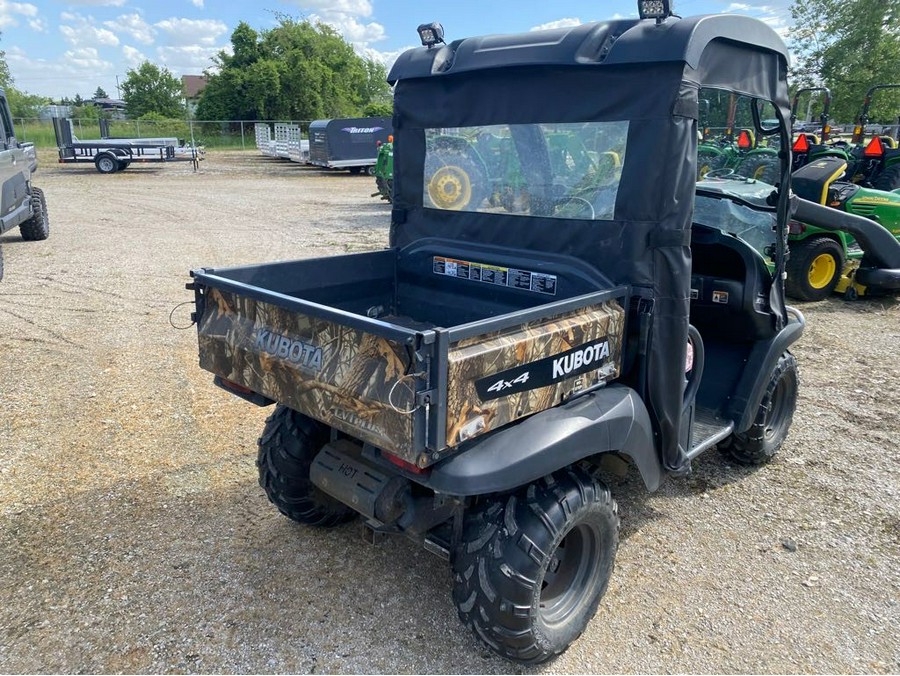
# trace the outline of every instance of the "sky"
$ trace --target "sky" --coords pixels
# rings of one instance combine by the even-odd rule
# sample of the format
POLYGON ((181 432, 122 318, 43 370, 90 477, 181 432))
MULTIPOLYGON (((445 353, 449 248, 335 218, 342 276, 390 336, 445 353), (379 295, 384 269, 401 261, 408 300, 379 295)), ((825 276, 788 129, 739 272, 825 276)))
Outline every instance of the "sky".
MULTIPOLYGON (((229 47, 230 34, 241 20, 260 31, 276 26, 280 15, 321 21, 334 26, 361 55, 381 60, 389 67, 400 52, 418 44, 416 26, 438 20, 443 24, 447 41, 474 35, 516 32, 573 25, 596 20, 637 16, 637 0, 456 0, 444 3, 403 0, 263 0, 251 3, 238 0, 35 0, 28 2, 0 0, 0 49, 4 50, 16 88, 56 99, 77 94, 89 99, 100 86, 112 97, 117 97, 117 84, 125 80, 128 71, 146 60, 168 68, 174 75, 199 74, 213 65, 210 57, 229 47)), ((674 11, 683 16, 731 11, 761 18, 785 37, 790 20, 790 0, 735 2, 728 0, 674 0, 674 11)))

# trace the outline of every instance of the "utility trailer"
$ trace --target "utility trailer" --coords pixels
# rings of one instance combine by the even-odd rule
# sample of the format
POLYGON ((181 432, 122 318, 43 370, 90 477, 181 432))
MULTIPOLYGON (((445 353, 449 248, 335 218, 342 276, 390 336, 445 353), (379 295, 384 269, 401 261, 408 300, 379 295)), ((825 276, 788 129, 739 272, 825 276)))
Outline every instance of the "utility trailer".
MULTIPOLYGON (((93 140, 80 140, 74 136, 71 119, 54 117, 53 122, 59 156, 58 162, 63 164, 74 163, 93 163, 98 171, 103 174, 109 174, 124 170, 133 163, 190 161, 197 170, 199 161, 204 158, 204 149, 187 145, 175 138, 104 138, 93 140)), ((101 125, 101 137, 104 129, 101 125)))
POLYGON ((272 131, 271 126, 267 123, 256 123, 254 126, 256 146, 263 155, 270 157, 277 157, 276 151, 275 141, 272 137, 272 131))
POLYGON ((309 154, 309 163, 320 167, 336 169, 347 169, 352 173, 360 173, 364 171, 370 175, 374 175, 374 168, 377 161, 378 142, 387 143, 392 131, 392 120, 387 117, 370 117, 368 118, 350 118, 317 120, 310 123, 309 134, 310 143, 309 154))

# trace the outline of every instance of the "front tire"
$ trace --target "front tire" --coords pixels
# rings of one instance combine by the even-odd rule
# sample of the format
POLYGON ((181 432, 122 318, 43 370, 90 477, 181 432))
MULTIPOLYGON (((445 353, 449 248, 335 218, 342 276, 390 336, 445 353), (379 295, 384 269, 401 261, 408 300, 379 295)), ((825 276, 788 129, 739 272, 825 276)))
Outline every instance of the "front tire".
POLYGON ((811 237, 802 241, 791 242, 789 259, 786 266, 787 274, 785 285, 785 291, 788 296, 803 301, 819 301, 828 297, 833 291, 840 278, 843 267, 843 249, 839 243, 829 237, 811 237))
POLYGON ((559 654, 583 633, 609 583, 617 547, 619 522, 616 505, 605 485, 580 468, 568 468, 527 486, 507 498, 490 501, 468 516, 461 543, 454 553, 454 598, 460 618, 496 654, 519 663, 541 663, 559 654))
POLYGON ((258 439, 258 454, 257 465, 260 485, 265 491, 269 500, 288 518, 310 526, 333 527, 353 519, 357 513, 314 486, 309 477, 312 461, 324 445, 328 443, 330 435, 328 427, 287 407, 278 405, 272 415, 267 419, 262 436, 258 439))
POLYGON ((28 241, 38 241, 48 239, 50 232, 50 225, 45 196, 42 190, 38 188, 32 188, 31 201, 32 213, 32 217, 19 226, 22 239, 28 241))
POLYGON ((732 460, 740 464, 749 465, 759 465, 768 462, 777 452, 786 438, 790 427, 797 402, 799 385, 799 375, 796 360, 790 352, 785 352, 780 357, 773 371, 753 424, 747 431, 733 434, 719 445, 719 450, 732 460))

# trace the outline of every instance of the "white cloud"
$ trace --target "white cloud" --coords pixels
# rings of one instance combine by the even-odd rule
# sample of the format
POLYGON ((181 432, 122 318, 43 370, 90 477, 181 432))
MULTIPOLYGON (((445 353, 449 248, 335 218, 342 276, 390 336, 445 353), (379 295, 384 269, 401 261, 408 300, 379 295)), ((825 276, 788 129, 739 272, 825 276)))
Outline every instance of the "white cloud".
POLYGON ((102 7, 106 6, 115 7, 120 7, 126 5, 126 0, 66 0, 66 5, 77 6, 93 6, 102 7))
POLYGON ((115 68, 114 64, 102 58, 95 48, 72 48, 56 59, 30 58, 23 49, 14 46, 6 49, 6 58, 18 86, 29 92, 52 97, 73 96, 78 93, 88 99, 99 85, 109 92, 115 92, 115 68))
POLYGON ((67 24, 60 24, 59 31, 70 45, 74 48, 78 48, 96 45, 115 47, 119 45, 119 40, 114 33, 104 28, 97 27, 95 18, 89 16, 85 17, 77 14, 63 13, 61 16, 62 20, 71 22, 67 24))
POLYGON ((0 0, 0 28, 19 26, 19 18, 34 19, 38 16, 38 9, 35 5, 28 3, 10 2, 6 0, 0 0))
POLYGON ((191 3, 196 7, 200 8, 204 8, 204 0, 191 0, 191 3))
POLYGON ((413 44, 391 51, 379 51, 372 48, 365 48, 360 51, 361 56, 368 59, 381 62, 389 72, 394 63, 402 53, 412 48, 422 46, 413 44))
POLYGON ((309 10, 323 16, 332 15, 347 15, 367 17, 372 15, 373 9, 371 0, 292 0, 290 4, 298 5, 301 9, 309 10))
POLYGON ((127 45, 123 45, 122 51, 125 62, 129 69, 134 69, 148 59, 146 57, 141 51, 134 47, 127 45))
POLYGON ((173 17, 153 24, 156 28, 166 33, 169 45, 182 47, 199 46, 211 47, 215 44, 220 36, 228 32, 228 26, 221 21, 208 19, 196 20, 173 17))
POLYGON ((40 18, 29 19, 27 20, 29 27, 33 30, 37 32, 47 32, 47 22, 45 19, 38 17, 40 18))
POLYGON ((580 18, 568 17, 549 22, 535 26, 529 30, 533 31, 551 29, 564 28, 577 26, 583 23, 580 18))
POLYGON ((155 29, 143 19, 141 15, 137 13, 119 15, 115 20, 105 21, 104 25, 116 33, 125 34, 134 40, 143 44, 153 44, 155 37, 155 29))
POLYGON ((192 45, 185 46, 168 46, 158 47, 156 51, 159 62, 171 71, 174 75, 179 76, 185 74, 201 74, 205 69, 209 69, 213 66, 212 57, 222 51, 223 47, 192 45))

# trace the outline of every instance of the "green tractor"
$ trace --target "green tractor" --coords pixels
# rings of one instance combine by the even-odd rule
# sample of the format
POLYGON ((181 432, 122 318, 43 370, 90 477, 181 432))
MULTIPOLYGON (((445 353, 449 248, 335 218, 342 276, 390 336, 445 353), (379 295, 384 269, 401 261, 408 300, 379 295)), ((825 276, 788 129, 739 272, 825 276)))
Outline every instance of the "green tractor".
POLYGON ((374 172, 377 191, 372 196, 379 196, 384 200, 392 203, 393 195, 393 135, 389 135, 387 143, 378 143, 378 150, 374 172))
POLYGON ((890 136, 873 134, 869 142, 865 144, 865 130, 869 120, 869 111, 874 93, 879 90, 900 88, 900 84, 880 84, 872 87, 867 91, 862 108, 858 117, 851 142, 856 145, 852 152, 855 163, 850 164, 849 174, 852 182, 881 190, 892 191, 900 188, 900 150, 897 146, 897 139, 890 136))
MULTIPOLYGON (((822 300, 833 292, 843 293, 850 300, 859 296, 900 291, 900 271, 896 262, 876 260, 878 242, 891 235, 900 241, 900 190, 891 192, 862 187, 841 178, 847 170, 847 160, 834 156, 816 159, 793 173, 792 186, 796 194, 803 198, 832 208, 838 211, 863 216, 881 225, 881 229, 875 229, 874 243, 870 242, 873 237, 871 232, 862 237, 852 230, 827 230, 807 225, 795 220, 790 221, 789 240, 790 255, 787 265, 786 293, 793 298, 806 301, 822 300)), ((835 214, 835 223, 840 221, 839 214, 835 214)))
POLYGON ((701 141, 698 147, 698 179, 702 180, 709 172, 724 173, 730 170, 737 174, 774 184, 778 182, 779 164, 777 143, 771 138, 767 138, 761 143, 753 128, 759 128, 759 109, 751 109, 748 98, 730 94, 726 107, 727 115, 723 133, 719 136, 715 136, 711 133, 710 118, 712 117, 710 99, 704 98, 700 100, 701 114, 701 141), (734 133, 735 125, 739 120, 747 124, 752 120, 753 127, 741 128, 735 138, 734 133))

